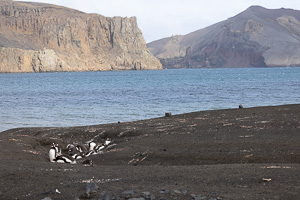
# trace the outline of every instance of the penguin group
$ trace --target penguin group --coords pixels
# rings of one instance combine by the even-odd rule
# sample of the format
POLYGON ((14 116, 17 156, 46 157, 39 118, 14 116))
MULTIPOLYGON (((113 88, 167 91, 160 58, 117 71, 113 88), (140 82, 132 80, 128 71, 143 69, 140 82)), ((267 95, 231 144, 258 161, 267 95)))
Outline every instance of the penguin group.
POLYGON ((62 154, 61 148, 60 148, 58 144, 53 143, 50 148, 49 153, 50 162, 65 163, 76 164, 76 160, 79 159, 89 157, 89 156, 103 153, 107 148, 112 146, 116 144, 112 144, 112 140, 108 139, 102 144, 97 144, 93 141, 86 144, 67 144, 68 154, 62 154))
POLYGON ((51 146, 50 151, 49 149, 49 154, 50 162, 65 163, 76 164, 76 158, 75 160, 72 156, 68 155, 65 155, 61 154, 61 149, 58 145, 58 144, 53 143, 51 146))

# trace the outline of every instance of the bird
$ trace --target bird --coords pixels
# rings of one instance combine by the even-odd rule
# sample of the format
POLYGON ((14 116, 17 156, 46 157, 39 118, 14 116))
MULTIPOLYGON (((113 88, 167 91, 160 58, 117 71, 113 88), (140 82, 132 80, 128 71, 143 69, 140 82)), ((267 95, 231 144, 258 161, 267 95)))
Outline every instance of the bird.
POLYGON ((70 144, 67 145, 68 153, 69 155, 74 156, 72 155, 77 154, 77 150, 75 146, 76 145, 70 144))
POLYGON ((95 154, 96 153, 100 153, 101 151, 102 150, 106 147, 102 144, 99 145, 95 146, 94 149, 95 154))
POLYGON ((106 150, 106 148, 108 148, 111 144, 112 146, 112 140, 109 138, 107 138, 105 142, 102 144, 97 145, 95 142, 91 142, 87 145, 89 145, 90 152, 92 149, 94 152, 94 154, 99 154, 106 150))
POLYGON ((61 155, 61 149, 58 144, 52 143, 52 147, 54 147, 56 151, 56 155, 58 156, 61 155))
POLYGON ((107 146, 112 143, 112 140, 109 138, 107 138, 104 144, 106 146, 107 146))
POLYGON ((89 149, 90 150, 94 150, 94 148, 95 148, 97 144, 94 142, 90 142, 88 143, 89 149))
POLYGON ((82 152, 79 152, 74 154, 73 153, 72 158, 77 159, 85 158, 86 157, 86 153, 82 152))
POLYGON ((70 156, 68 155, 58 155, 57 152, 56 145, 53 145, 53 143, 49 151, 49 156, 50 162, 65 163, 76 164, 76 160, 70 156))
POLYGON ((78 144, 77 143, 76 148, 79 152, 87 152, 87 147, 85 145, 78 144))

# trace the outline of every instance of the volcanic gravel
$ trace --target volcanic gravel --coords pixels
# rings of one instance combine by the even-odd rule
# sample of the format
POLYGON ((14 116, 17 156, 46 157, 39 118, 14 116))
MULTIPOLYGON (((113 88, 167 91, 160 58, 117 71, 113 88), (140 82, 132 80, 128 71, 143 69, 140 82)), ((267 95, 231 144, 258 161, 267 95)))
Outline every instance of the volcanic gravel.
POLYGON ((11 129, 0 133, 0 199, 42 199, 46 200, 65 199, 101 199, 105 200, 116 199, 145 200, 151 199, 184 200, 237 199, 300 199, 300 105, 275 106, 197 112, 132 122, 122 122, 109 124, 79 127, 51 127, 11 129), (108 138, 112 139, 114 144, 101 154, 91 156, 85 159, 77 160, 77 164, 50 163, 48 155, 50 146, 53 142, 57 143, 62 147, 63 153, 67 153, 66 144, 84 143, 91 141, 101 144, 108 138), (87 159, 93 160, 93 165, 83 165, 82 162, 87 159))

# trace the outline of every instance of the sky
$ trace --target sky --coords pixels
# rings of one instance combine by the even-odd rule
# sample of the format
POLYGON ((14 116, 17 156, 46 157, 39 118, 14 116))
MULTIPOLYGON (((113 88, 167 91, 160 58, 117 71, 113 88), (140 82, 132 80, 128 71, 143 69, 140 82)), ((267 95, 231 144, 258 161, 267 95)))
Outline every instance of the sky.
POLYGON ((23 0, 21 1, 42 2, 64 6, 82 11, 88 13, 95 13, 110 17, 116 16, 129 17, 136 16, 138 21, 138 25, 141 30, 146 41, 148 43, 152 41, 175 35, 183 35, 206 27, 234 16, 245 10, 252 5, 258 5, 269 9, 284 8, 289 8, 297 10, 300 10, 300 0, 23 0))

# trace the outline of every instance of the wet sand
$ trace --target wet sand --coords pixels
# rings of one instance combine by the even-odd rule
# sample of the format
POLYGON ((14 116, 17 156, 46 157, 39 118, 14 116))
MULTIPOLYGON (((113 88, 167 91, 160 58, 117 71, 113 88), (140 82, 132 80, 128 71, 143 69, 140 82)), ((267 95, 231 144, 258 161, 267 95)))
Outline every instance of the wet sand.
POLYGON ((52 199, 109 199, 107 192, 112 192, 122 199, 138 198, 151 199, 276 199, 300 199, 300 105, 277 106, 235 109, 197 112, 139 121, 79 127, 51 128, 22 128, 5 131, 0 134, 0 188, 0 199, 42 199, 48 197, 52 199), (75 165, 54 163, 49 162, 48 152, 52 142, 58 143, 66 153, 65 147, 70 143, 84 143, 90 140, 100 143, 104 142, 106 138, 112 138, 116 145, 101 154, 89 157, 93 162, 94 166, 85 166, 81 164, 84 159, 80 160, 75 165), (89 183, 95 183, 99 188, 87 195, 89 183))

